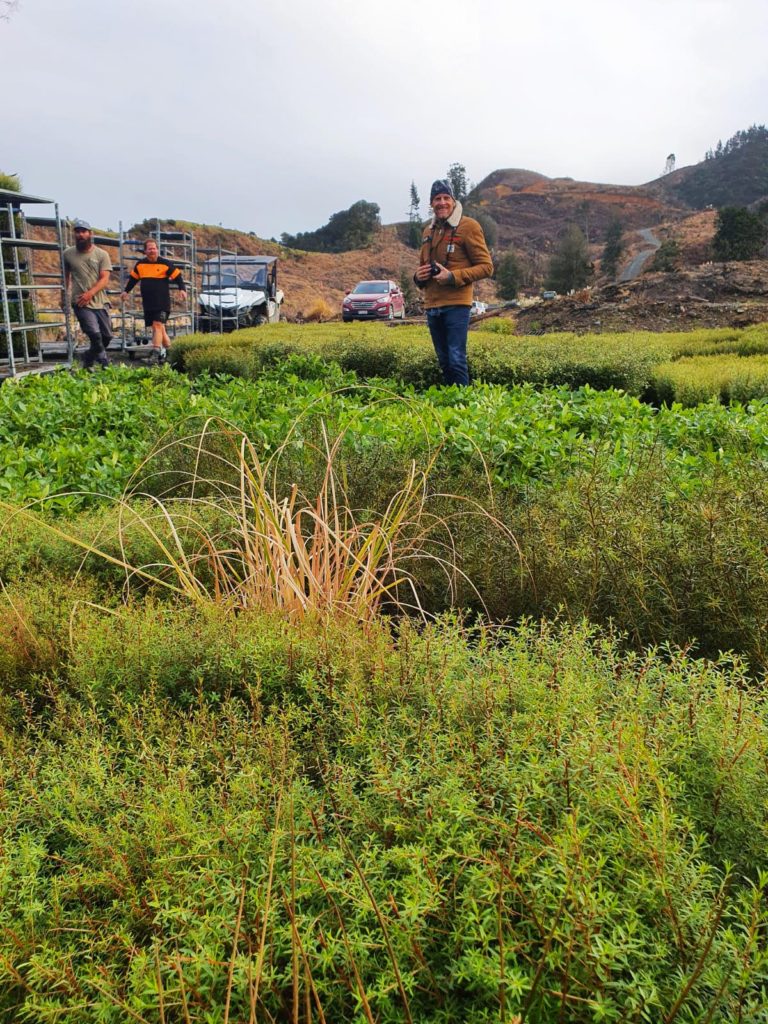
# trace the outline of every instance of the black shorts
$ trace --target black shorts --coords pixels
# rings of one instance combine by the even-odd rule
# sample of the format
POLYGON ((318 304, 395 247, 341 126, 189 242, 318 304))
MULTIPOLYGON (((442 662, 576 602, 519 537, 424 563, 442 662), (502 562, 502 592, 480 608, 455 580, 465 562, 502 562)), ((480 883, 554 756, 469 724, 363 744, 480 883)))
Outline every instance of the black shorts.
POLYGON ((144 310, 144 317, 146 327, 151 327, 153 323, 159 322, 157 323, 165 324, 169 314, 167 310, 144 310))

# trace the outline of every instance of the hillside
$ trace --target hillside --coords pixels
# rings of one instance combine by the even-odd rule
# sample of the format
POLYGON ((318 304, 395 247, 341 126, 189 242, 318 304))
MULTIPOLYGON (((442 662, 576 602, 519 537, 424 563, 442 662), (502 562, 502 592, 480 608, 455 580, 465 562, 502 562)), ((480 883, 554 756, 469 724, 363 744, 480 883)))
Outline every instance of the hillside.
POLYGON ((694 165, 682 168, 644 186, 664 201, 699 209, 707 207, 748 206, 768 197, 768 132, 763 128, 754 128, 744 133, 738 133, 726 145, 726 149, 718 155, 710 154, 708 159, 694 165))
POLYGON ((467 201, 468 207, 485 211, 499 226, 499 249, 511 248, 530 254, 546 253, 554 247, 565 225, 570 222, 577 223, 593 243, 603 241, 608 225, 617 217, 628 230, 657 225, 676 219, 684 214, 686 208, 642 187, 579 182, 569 178, 550 178, 522 169, 507 169, 494 172, 475 186, 467 201))
POLYGON ((603 246, 607 226, 617 217, 628 232, 641 228, 673 224, 698 210, 729 205, 748 206, 768 197, 768 131, 760 126, 738 133, 699 163, 678 170, 638 187, 578 181, 567 177, 551 178, 529 170, 511 168, 494 171, 475 186, 467 201, 468 206, 484 211, 499 225, 499 249, 512 247, 534 258, 551 251, 566 224, 577 223, 593 245, 603 246))
MULTIPOLYGON (((624 226, 628 257, 644 245, 634 233, 640 228, 655 227, 662 238, 680 236, 686 265, 694 265, 709 259, 708 245, 714 230, 714 215, 710 212, 704 220, 693 221, 694 208, 710 205, 715 192, 725 202, 737 204, 743 199, 751 201, 764 183, 760 173, 768 174, 768 159, 760 163, 760 155, 767 143, 758 132, 758 137, 723 155, 680 170, 641 187, 578 181, 568 177, 552 178, 524 168, 497 169, 476 185, 468 197, 466 209, 484 212, 498 224, 498 252, 513 248, 526 258, 539 284, 549 257, 567 223, 577 223, 589 238, 592 258, 599 259, 609 224, 618 218, 624 226)), ((340 254, 301 252, 241 232, 203 225, 186 225, 194 229, 200 245, 212 247, 216 245, 246 253, 279 254, 281 283, 286 295, 285 312, 289 318, 305 316, 320 299, 337 312, 346 288, 354 286, 358 279, 382 277, 398 279, 402 271, 411 272, 415 264, 415 253, 400 241, 395 224, 383 227, 369 248, 340 254)), ((478 289, 480 299, 493 299, 496 288, 486 281, 478 289)))

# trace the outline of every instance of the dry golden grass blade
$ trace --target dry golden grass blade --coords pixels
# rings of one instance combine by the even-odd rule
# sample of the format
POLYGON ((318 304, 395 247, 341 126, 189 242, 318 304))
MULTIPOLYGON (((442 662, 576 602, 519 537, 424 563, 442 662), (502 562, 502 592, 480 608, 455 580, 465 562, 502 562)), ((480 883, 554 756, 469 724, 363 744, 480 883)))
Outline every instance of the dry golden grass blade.
POLYGON ((268 876, 262 925, 256 964, 256 974, 253 980, 250 994, 251 1004, 254 1008, 257 1004, 266 950, 266 938, 270 914, 275 866, 279 836, 279 830, 282 802, 282 789, 279 790, 273 827, 273 833, 268 872, 268 876))
POLYGON ((233 937, 232 948, 229 962, 224 1011, 224 1024, 228 1024, 230 1013, 231 1000, 234 982, 234 977, 241 926, 245 902, 247 882, 247 871, 244 869, 233 937))

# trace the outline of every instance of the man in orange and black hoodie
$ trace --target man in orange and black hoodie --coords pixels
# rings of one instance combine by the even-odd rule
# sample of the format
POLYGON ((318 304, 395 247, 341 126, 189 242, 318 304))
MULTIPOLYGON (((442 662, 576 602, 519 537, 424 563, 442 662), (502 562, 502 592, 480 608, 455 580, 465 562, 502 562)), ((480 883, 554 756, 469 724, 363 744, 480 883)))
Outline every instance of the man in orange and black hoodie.
POLYGON ((144 245, 145 257, 137 261, 130 275, 122 296, 124 302, 138 281, 140 285, 145 324, 152 329, 153 354, 159 363, 165 362, 170 342, 165 325, 171 309, 170 282, 175 281, 182 299, 186 299, 186 293, 181 271, 168 259, 160 256, 157 244, 153 239, 148 239, 144 245))
POLYGON ((428 326, 445 383, 463 385, 469 384, 467 358, 467 337, 473 293, 473 282, 492 276, 494 267, 481 227, 476 220, 463 215, 462 204, 456 200, 450 182, 438 179, 431 185, 430 202, 434 216, 423 232, 419 266, 414 276, 415 284, 423 290, 428 326))

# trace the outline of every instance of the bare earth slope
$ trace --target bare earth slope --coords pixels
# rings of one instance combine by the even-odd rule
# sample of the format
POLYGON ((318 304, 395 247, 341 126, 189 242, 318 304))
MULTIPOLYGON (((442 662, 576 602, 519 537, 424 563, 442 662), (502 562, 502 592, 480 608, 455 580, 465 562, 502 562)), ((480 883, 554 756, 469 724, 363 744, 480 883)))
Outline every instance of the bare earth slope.
POLYGON ((620 219, 626 231, 653 226, 678 219, 688 211, 682 204, 675 204, 642 187, 577 182, 569 178, 552 179, 523 170, 510 169, 494 172, 475 187, 469 199, 469 204, 489 214, 499 226, 499 248, 512 247, 528 253, 546 251, 552 248, 566 225, 572 222, 578 224, 591 241, 603 241, 608 226, 614 218, 620 219))
POLYGON ((768 260, 758 260, 742 263, 720 264, 709 263, 668 273, 646 273, 626 284, 608 285, 588 292, 519 310, 515 317, 517 334, 564 331, 589 332, 633 330, 680 331, 702 327, 734 326, 741 327, 756 323, 768 322, 768 260))
POLYGON ((279 285, 285 293, 284 313, 288 318, 305 317, 316 302, 323 301, 338 314, 346 288, 353 288, 358 280, 383 277, 398 280, 401 270, 405 269, 412 274, 415 268, 415 253, 400 242, 394 227, 383 227, 369 248, 338 254, 317 253, 286 249, 276 243, 262 240, 241 232, 202 225, 191 225, 199 245, 213 248, 218 244, 241 253, 275 255, 279 257, 279 285))

